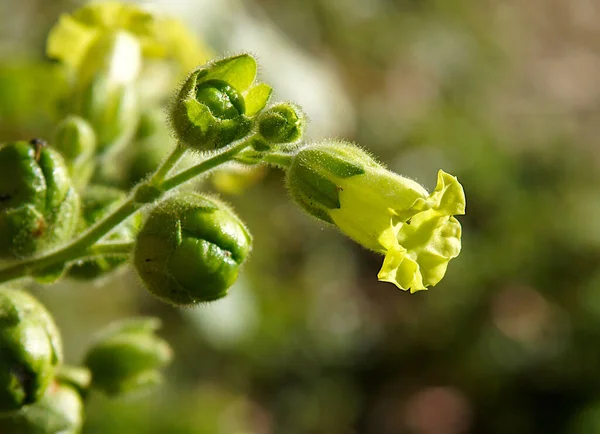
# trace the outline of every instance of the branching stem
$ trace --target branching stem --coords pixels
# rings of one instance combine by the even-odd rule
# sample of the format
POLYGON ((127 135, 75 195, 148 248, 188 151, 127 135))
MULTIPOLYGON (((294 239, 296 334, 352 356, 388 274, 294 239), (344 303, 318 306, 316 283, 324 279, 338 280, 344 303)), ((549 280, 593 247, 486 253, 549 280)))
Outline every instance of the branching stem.
MULTIPOLYGON (((130 253, 132 246, 127 243, 109 243, 95 244, 115 227, 148 204, 135 201, 134 195, 137 188, 134 188, 128 198, 115 210, 80 234, 76 239, 54 251, 35 257, 19 261, 0 270, 0 283, 29 276, 38 270, 72 261, 82 257, 104 254, 130 253)), ((185 153, 185 148, 178 145, 153 176, 146 183, 162 192, 159 197, 168 191, 229 161, 250 144, 252 137, 248 137, 226 147, 203 161, 165 180, 164 178, 185 153)))

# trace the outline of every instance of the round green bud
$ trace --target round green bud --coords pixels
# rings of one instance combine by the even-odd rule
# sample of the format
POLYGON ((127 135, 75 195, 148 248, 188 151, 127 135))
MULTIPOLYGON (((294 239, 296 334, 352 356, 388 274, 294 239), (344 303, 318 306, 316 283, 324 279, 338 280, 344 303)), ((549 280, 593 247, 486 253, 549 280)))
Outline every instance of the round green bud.
POLYGON ((96 139, 94 131, 90 124, 81 117, 70 115, 57 125, 55 132, 53 143, 54 148, 60 152, 64 159, 74 184, 81 190, 89 181, 93 173, 95 166, 96 139))
POLYGON ((228 206, 213 198, 209 198, 193 193, 178 193, 161 202, 153 209, 138 235, 134 255, 134 264, 141 278, 150 292, 162 300, 177 305, 187 305, 215 300, 225 296, 227 289, 236 281, 239 269, 251 250, 251 236, 243 223, 228 206))
POLYGON ((40 302, 26 292, 1 287, 0 295, 0 413, 17 410, 24 406, 38 401, 43 395, 52 380, 56 368, 62 360, 62 346, 60 334, 50 314, 40 302))
POLYGON ((85 364, 92 374, 92 382, 91 387, 100 390, 108 395, 118 395, 136 391, 159 383, 162 378, 160 370, 172 361, 172 351, 167 342, 157 336, 155 332, 160 326, 160 321, 155 318, 132 318, 112 324, 105 330, 101 332, 95 342, 88 351, 85 360, 85 364))
POLYGON ((297 107, 288 103, 282 103, 271 107, 258 115, 258 132, 264 139, 272 144, 276 144, 291 143, 300 140, 304 131, 306 121, 303 112, 297 107))
POLYGON ((0 147, 0 258, 20 258, 30 256, 55 247, 70 239, 76 228, 79 215, 79 197, 73 185, 62 157, 57 151, 45 145, 45 142, 36 139, 29 142, 15 142, 0 147))
POLYGON ((256 61, 249 55, 244 54, 215 61, 199 67, 191 73, 183 84, 169 111, 170 121, 179 141, 190 148, 198 150, 210 150, 223 147, 232 142, 241 139, 250 133, 253 123, 251 118, 263 109, 271 95, 271 88, 263 84, 254 84, 257 68, 256 61))
POLYGON ((25 407, 17 413, 0 416, 0 432, 4 433, 33 434, 76 434, 80 432, 83 422, 84 405, 81 397, 77 390, 70 385, 54 382, 39 401, 31 405, 25 407))
POLYGON ((202 82, 200 78, 202 71, 195 71, 190 76, 182 88, 172 107, 170 115, 171 122, 180 142, 193 149, 202 150, 220 148, 247 135, 250 131, 252 126, 251 120, 237 109, 244 107, 243 99, 235 88, 225 82, 214 80, 202 82))
MULTIPOLYGON (((89 185, 82 194, 82 217, 80 223, 80 230, 83 231, 117 208, 127 196, 125 192, 115 188, 99 185, 89 185)), ((96 256, 81 260, 73 263, 68 272, 68 276, 77 279, 84 280, 95 279, 116 269, 127 262, 129 255, 113 255, 109 256, 96 256)), ((139 214, 131 217, 120 224, 108 234, 103 240, 109 242, 120 242, 133 241, 141 223, 141 218, 139 214)))
POLYGON ((233 119, 245 113, 245 105, 244 100, 239 92, 225 81, 212 79, 205 81, 196 86, 196 100, 208 107, 212 114, 219 119, 233 119))

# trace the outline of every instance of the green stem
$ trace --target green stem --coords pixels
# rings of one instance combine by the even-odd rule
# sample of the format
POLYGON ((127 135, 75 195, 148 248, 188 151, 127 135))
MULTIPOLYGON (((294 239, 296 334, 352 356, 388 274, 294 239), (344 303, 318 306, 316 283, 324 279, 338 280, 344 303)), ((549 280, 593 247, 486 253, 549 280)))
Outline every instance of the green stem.
MULTIPOLYGON (((90 227, 74 240, 59 249, 41 256, 23 260, 0 270, 0 283, 24 277, 30 275, 35 271, 44 268, 71 261, 78 258, 88 256, 93 253, 89 248, 124 220, 147 204, 134 201, 135 189, 131 195, 114 211, 90 227)), ((230 160, 239 152, 248 146, 250 142, 250 137, 233 144, 218 153, 198 164, 176 175, 157 184, 150 184, 159 188, 163 193, 230 160)), ((169 164, 173 166, 182 155, 176 156, 180 151, 174 150, 173 154, 167 159, 161 168, 163 172, 167 173, 169 169, 163 169, 169 164)), ((147 183, 156 182, 154 175, 147 183)), ((97 246, 100 250, 113 248, 97 246)))
POLYGON ((0 270, 0 283, 16 279, 29 275, 36 270, 71 261, 80 257, 88 256, 88 248, 105 235, 117 225, 140 208, 143 204, 134 203, 130 197, 122 205, 107 216, 86 230, 77 238, 60 249, 38 257, 22 260, 13 265, 0 270))
POLYGON ((187 148, 178 143, 172 152, 151 177, 149 182, 153 185, 160 185, 163 181, 170 171, 176 165, 186 152, 187 148))
POLYGON ((91 256, 100 255, 126 255, 131 253, 134 247, 135 243, 130 241, 125 242, 115 242, 97 243, 88 248, 87 251, 91 256))
POLYGON ((201 174, 205 173, 222 164, 231 160, 234 156, 247 147, 248 147, 251 142, 251 137, 249 137, 231 145, 224 151, 211 158, 205 160, 200 163, 185 170, 172 177, 167 179, 162 183, 161 188, 165 191, 170 190, 196 177, 201 174))
POLYGON ((287 168, 291 166, 293 157, 291 154, 283 153, 266 153, 262 158, 262 162, 281 168, 287 168))

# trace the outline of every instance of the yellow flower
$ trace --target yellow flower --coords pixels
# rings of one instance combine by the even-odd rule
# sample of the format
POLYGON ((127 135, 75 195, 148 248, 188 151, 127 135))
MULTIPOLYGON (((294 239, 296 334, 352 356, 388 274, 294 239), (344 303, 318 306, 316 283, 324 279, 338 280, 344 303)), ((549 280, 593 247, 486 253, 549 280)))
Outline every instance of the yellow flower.
POLYGON ((85 5, 71 14, 63 14, 58 22, 50 31, 47 43, 47 55, 57 59, 79 72, 87 67, 85 63, 94 47, 106 39, 111 39, 118 35, 135 41, 143 58, 148 59, 170 58, 175 60, 184 71, 206 61, 210 53, 186 27, 178 20, 156 16, 133 5, 111 1, 85 5))
POLYGON ((364 247, 385 255, 383 265, 378 275, 379 280, 393 283, 401 289, 413 292, 435 285, 444 277, 449 261, 461 252, 461 225, 453 216, 464 214, 466 203, 463 188, 455 177, 439 170, 436 189, 430 194, 417 182, 394 173, 384 168, 358 147, 342 142, 326 141, 321 143, 304 147, 297 151, 288 170, 287 183, 293 198, 310 214, 335 225, 345 234, 364 247))

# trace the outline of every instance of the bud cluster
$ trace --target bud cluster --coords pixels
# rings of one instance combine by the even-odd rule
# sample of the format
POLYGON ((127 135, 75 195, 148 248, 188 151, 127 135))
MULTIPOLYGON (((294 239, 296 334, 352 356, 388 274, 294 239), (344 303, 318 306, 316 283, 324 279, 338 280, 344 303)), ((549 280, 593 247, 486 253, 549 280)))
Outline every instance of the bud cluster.
MULTIPOLYGON (((176 188, 216 168, 212 184, 233 193, 263 176, 267 164, 283 169, 289 195, 308 215, 334 226, 361 246, 385 256, 378 278, 412 293, 435 285, 444 277, 449 261, 460 254, 462 228, 455 216, 465 214, 466 196, 456 177, 439 170, 435 189, 431 193, 418 183, 385 168, 363 149, 345 141, 325 140, 311 144, 302 143, 307 121, 304 112, 293 103, 269 103, 272 87, 257 81, 257 61, 245 53, 203 63, 205 55, 189 32, 177 20, 161 19, 137 7, 113 1, 86 5, 69 15, 64 15, 50 33, 46 52, 62 66, 68 92, 58 106, 60 118, 49 144, 40 139, 0 144, 0 260, 9 264, 0 269, 0 284, 21 278, 35 278, 38 283, 50 283, 64 276, 81 281, 99 279, 130 261, 146 289, 160 300, 178 306, 192 306, 226 297, 252 250, 252 236, 232 208, 216 197, 176 188), (174 83, 193 67, 169 103, 167 98, 174 83)), ((171 347, 156 333, 161 323, 153 318, 134 318, 114 323, 101 332, 87 350, 81 367, 62 364, 62 339, 51 316, 41 303, 24 291, 0 286, 0 433, 78 433, 83 421, 83 400, 92 388, 111 396, 131 393, 158 383, 172 358, 171 347)))

